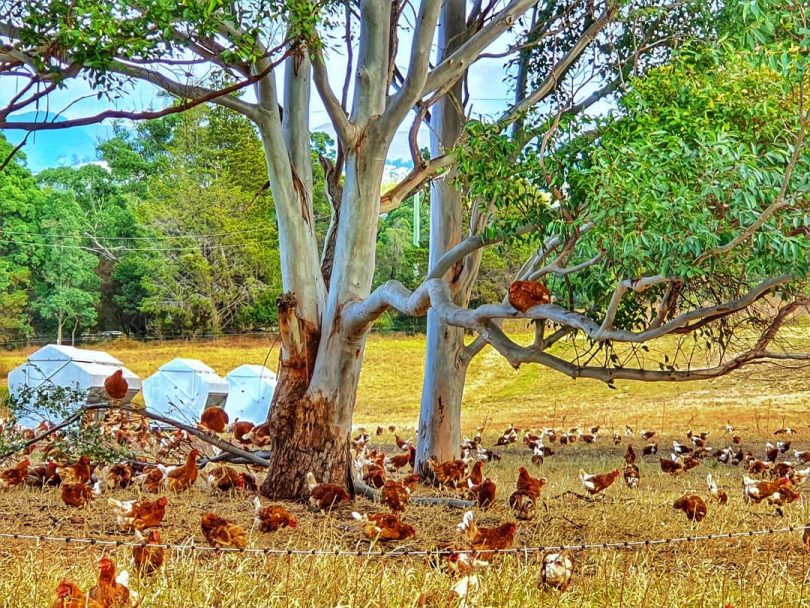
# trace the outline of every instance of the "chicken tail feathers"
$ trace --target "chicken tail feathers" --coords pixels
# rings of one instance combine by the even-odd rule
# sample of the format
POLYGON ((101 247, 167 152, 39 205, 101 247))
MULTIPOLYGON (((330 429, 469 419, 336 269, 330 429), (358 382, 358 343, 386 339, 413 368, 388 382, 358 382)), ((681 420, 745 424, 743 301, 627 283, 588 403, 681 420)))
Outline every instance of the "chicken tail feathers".
POLYGON ((710 472, 707 476, 706 480, 709 492, 712 494, 718 493, 718 488, 716 482, 715 482, 711 473, 710 472))
POLYGON ((463 533, 474 530, 474 516, 472 511, 467 511, 464 515, 461 522, 457 527, 458 532, 463 533))

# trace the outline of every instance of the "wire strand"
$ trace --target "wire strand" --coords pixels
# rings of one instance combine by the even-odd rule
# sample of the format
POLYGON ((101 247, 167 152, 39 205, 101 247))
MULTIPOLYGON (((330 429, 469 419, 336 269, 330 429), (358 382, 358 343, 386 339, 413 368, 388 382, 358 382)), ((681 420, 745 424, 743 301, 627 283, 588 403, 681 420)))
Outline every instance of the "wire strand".
MULTIPOLYGON (((54 242, 46 243, 31 241, 25 242, 21 242, 10 240, 0 238, 0 243, 11 244, 22 246, 47 247, 57 249, 65 249, 82 250, 90 252, 96 252, 99 248, 91 246, 57 243, 54 242)), ((200 243, 189 243, 188 245, 168 248, 126 248, 122 249, 116 248, 112 251, 119 252, 131 253, 154 252, 175 252, 186 251, 192 248, 198 247, 200 243)), ((263 244, 269 242, 269 240, 251 240, 240 243, 222 244, 212 245, 212 248, 238 248, 250 245, 263 244)))
MULTIPOLYGON (((271 226, 264 227, 208 234, 161 235, 150 237, 145 236, 141 237, 98 237, 99 239, 107 241, 152 240, 175 239, 202 239, 252 233, 272 230, 271 226)), ((26 231, 20 231, 0 230, 0 235, 14 235, 49 238, 87 238, 82 235, 74 234, 63 234, 41 233, 26 231)))
MULTIPOLYGON (((307 557, 377 557, 382 558, 414 556, 446 556, 456 553, 473 554, 478 552, 472 549, 443 549, 425 550, 395 549, 388 551, 341 550, 264 548, 253 547, 239 548, 222 548, 193 544, 180 545, 70 537, 1 533, 0 538, 19 541, 53 542, 93 546, 132 547, 147 547, 160 548, 175 551, 199 551, 221 553, 275 555, 293 555, 307 557)), ((616 541, 600 543, 590 543, 521 547, 505 549, 483 549, 480 553, 513 554, 529 554, 550 552, 625 549, 706 541, 745 538, 803 531, 806 528, 799 526, 735 532, 662 538, 633 541, 616 541)))

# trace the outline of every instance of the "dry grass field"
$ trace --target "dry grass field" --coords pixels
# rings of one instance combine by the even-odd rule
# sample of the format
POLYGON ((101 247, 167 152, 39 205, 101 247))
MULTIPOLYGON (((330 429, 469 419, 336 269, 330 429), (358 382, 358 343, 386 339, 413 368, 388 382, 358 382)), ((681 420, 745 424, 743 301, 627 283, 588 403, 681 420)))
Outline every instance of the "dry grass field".
MULTIPOLYGON (((508 423, 527 428, 603 425, 605 432, 595 445, 554 446, 558 452, 541 466, 529 464, 530 452, 519 443, 502 450, 503 460, 484 466, 498 488, 497 505, 485 512, 474 509, 483 526, 513 520, 505 500, 512 491, 520 464, 548 479, 536 520, 519 524, 515 546, 592 543, 800 526, 810 521, 810 505, 805 497, 778 513, 773 506, 744 504, 741 489, 742 469, 710 460, 676 478, 661 473, 656 457, 641 463, 641 486, 629 490, 620 479, 598 500, 582 499, 576 471, 605 472, 620 465, 628 439, 614 447, 609 431, 630 426, 656 430, 661 447, 683 437, 687 429, 711 431, 710 444, 721 449, 728 443, 723 426, 730 420, 743 437, 743 448, 763 457, 765 441, 774 439, 773 430, 784 425, 795 426, 794 447, 810 450, 810 368, 793 371, 762 365, 707 383, 650 385, 619 383, 616 391, 596 382, 571 379, 535 366, 516 371, 489 350, 473 363, 469 374, 463 422, 466 432, 486 424, 484 444, 490 446, 508 423), (705 496, 710 510, 704 522, 692 523, 671 507, 673 500, 688 490, 705 496), (729 491, 730 503, 722 507, 708 499, 704 480, 708 471, 729 491)), ((809 556, 798 533, 615 550, 574 551, 576 570, 573 586, 565 593, 539 588, 541 553, 500 556, 478 573, 480 586, 468 596, 465 606, 592 606, 711 607, 810 606, 809 556)), ((395 606, 460 606, 449 591, 458 578, 423 557, 316 557, 213 554, 209 552, 174 551, 160 573, 146 579, 131 578, 144 607, 395 606)), ((327 516, 311 512, 303 505, 287 505, 299 518, 300 526, 265 535, 252 528, 251 495, 213 495, 200 482, 195 489, 171 499, 161 534, 171 544, 205 543, 199 528, 200 515, 210 510, 239 521, 249 532, 249 547, 369 551, 369 546, 348 511, 370 512, 379 508, 364 499, 327 516)), ((418 413, 423 337, 373 337, 369 340, 357 407, 356 424, 373 428, 394 424, 412 438, 418 413)), ((100 547, 0 540, 0 606, 27 608, 52 606, 57 581, 68 577, 86 588, 94 583, 100 547)), ((128 541, 134 537, 116 532, 113 513, 102 498, 80 511, 65 507, 55 490, 16 489, 0 494, 0 533, 43 534, 128 541)), ((263 363, 269 344, 252 338, 208 343, 113 343, 104 347, 144 377, 175 356, 200 358, 222 374, 242 363, 263 363)), ((463 513, 446 507, 411 506, 403 518, 417 529, 416 537, 405 543, 374 546, 370 550, 428 549, 449 541, 462 542, 454 529, 463 513)), ((24 359, 27 352, 0 353, 0 377, 24 359)), ((107 550, 121 568, 131 567, 130 548, 107 550)), ((393 437, 387 433, 371 440, 392 452, 393 437)), ((796 329, 798 341, 810 342, 807 329, 796 329)), ((114 492, 120 498, 134 497, 135 489, 114 492)), ((435 495, 439 490, 424 487, 418 494, 435 495)), ((638 449, 643 442, 637 435, 631 441, 638 449)), ((273 368, 276 352, 267 359, 273 368)))

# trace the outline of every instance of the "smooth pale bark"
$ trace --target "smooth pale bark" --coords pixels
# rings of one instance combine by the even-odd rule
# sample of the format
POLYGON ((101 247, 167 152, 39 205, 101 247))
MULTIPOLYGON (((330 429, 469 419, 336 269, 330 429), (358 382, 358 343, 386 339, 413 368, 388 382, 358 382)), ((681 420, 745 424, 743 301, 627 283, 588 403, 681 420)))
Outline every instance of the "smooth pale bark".
MULTIPOLYGON (((452 56, 445 50, 431 68, 432 47, 440 10, 464 12, 464 0, 420 0, 411 28, 410 57, 401 87, 395 92, 389 90, 393 73, 392 40, 399 24, 392 22, 392 8, 402 4, 391 0, 359 0, 350 6, 359 8, 359 41, 351 109, 347 112, 329 86, 321 48, 284 44, 283 51, 293 53, 284 60, 284 98, 280 100, 277 85, 276 48, 271 48, 285 19, 267 25, 267 32, 244 32, 239 29, 240 18, 220 22, 214 45, 239 46, 249 33, 255 40, 259 56, 249 67, 213 52, 192 37, 184 40, 183 19, 178 15, 176 45, 202 65, 219 66, 224 62, 248 79, 219 91, 171 79, 158 59, 135 64, 127 52, 109 63, 110 71, 150 83, 182 99, 184 109, 209 101, 243 114, 257 125, 265 154, 270 186, 276 213, 284 295, 278 300, 281 350, 278 384, 267 422, 271 423, 271 467, 262 491, 268 495, 297 498, 305 494, 305 474, 310 470, 322 481, 339 481, 347 464, 347 444, 366 335, 372 321, 347 324, 343 312, 368 298, 372 279, 383 166, 392 137, 412 109, 433 92, 448 90, 491 43, 510 29, 537 0, 511 0, 476 32, 469 35, 454 19, 453 29, 465 35, 462 47, 454 39, 452 56), (327 247, 323 266, 330 269, 325 281, 317 235, 314 230, 309 118, 311 86, 315 85, 345 152, 345 182, 333 247, 327 247), (255 103, 231 94, 251 85, 255 87, 255 103)), ((20 65, 37 66, 39 59, 15 48, 22 32, 4 16, 0 21, 0 32, 13 43, 8 51, 20 65)), ((65 49, 58 57, 48 56, 62 77, 72 78, 89 65, 65 49)), ((53 121, 4 123, 6 127, 34 130, 57 128, 53 121)), ((116 114, 112 111, 63 123, 59 127, 93 123, 116 114)), ((441 161, 433 161, 426 169, 435 175, 441 161)), ((445 48, 452 38, 447 27, 441 43, 445 48)), ((452 241, 457 241, 460 222, 456 221, 452 241)), ((454 291, 467 282, 463 279, 453 282, 454 291)))
MULTIPOLYGON (((452 327, 431 310, 427 315, 427 334, 424 381, 421 399, 418 429, 416 468, 422 476, 430 475, 427 460, 433 456, 442 462, 458 458, 461 440, 460 417, 467 365, 461 356, 464 348, 464 329, 452 327)), ((455 187, 452 170, 444 179, 435 180, 431 185, 429 266, 433 268, 441 257, 462 240, 462 195, 455 187)), ((439 157, 455 145, 462 132, 465 119, 463 114, 461 81, 432 109, 430 132, 432 157, 439 157)), ((441 8, 439 36, 440 61, 464 42, 466 27, 465 0, 448 0, 441 8)), ((461 285, 463 266, 457 263, 446 272, 445 277, 457 298, 466 299, 465 290, 461 285)))
MULTIPOLYGON (((311 421, 321 415, 318 407, 303 403, 313 373, 321 332, 321 316, 325 305, 326 289, 320 269, 320 260, 312 213, 312 169, 309 154, 309 134, 310 64, 306 58, 294 57, 286 61, 284 103, 290 109, 284 112, 283 122, 280 114, 274 72, 264 78, 257 87, 261 119, 258 123, 268 168, 269 182, 275 205, 278 227, 284 295, 279 300, 279 329, 281 345, 277 387, 268 416, 271 430, 270 474, 261 490, 267 496, 298 497, 305 486, 304 479, 298 479, 300 469, 312 466, 301 459, 301 467, 291 469, 293 475, 287 476, 287 463, 297 462, 295 439, 300 441, 300 447, 307 450, 308 442, 319 445, 319 438, 311 431, 311 438, 300 439, 313 425, 311 421)), ((321 473, 323 467, 314 467, 321 473)))
MULTIPOLYGON (((381 183, 390 136, 376 131, 374 117, 383 113, 387 86, 388 28, 390 17, 390 2, 364 1, 361 15, 366 26, 361 35, 353 122, 364 123, 363 133, 346 150, 344 183, 336 232, 328 293, 316 328, 296 316, 301 298, 291 295, 284 315, 280 312, 281 348, 290 355, 285 369, 282 352, 282 372, 286 372, 275 394, 269 417, 272 439, 270 465, 261 493, 273 497, 295 498, 306 493, 306 473, 312 472, 318 481, 344 482, 351 488, 349 445, 353 412, 368 327, 353 333, 342 328, 342 312, 346 304, 368 297, 373 279, 381 183)), ((322 280, 319 259, 316 276, 322 280)))

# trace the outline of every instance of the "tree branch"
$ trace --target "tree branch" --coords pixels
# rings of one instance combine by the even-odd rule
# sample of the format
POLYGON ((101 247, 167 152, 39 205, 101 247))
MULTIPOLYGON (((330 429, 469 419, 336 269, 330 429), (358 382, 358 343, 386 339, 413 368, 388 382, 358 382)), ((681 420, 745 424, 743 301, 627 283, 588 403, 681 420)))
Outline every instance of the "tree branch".
POLYGON ((146 409, 137 408, 130 406, 106 403, 88 405, 78 408, 74 413, 54 427, 27 442, 0 456, 0 462, 17 452, 31 446, 58 431, 81 419, 86 413, 94 411, 111 410, 123 411, 150 419, 184 431, 221 450, 235 455, 259 466, 268 467, 269 462, 253 453, 238 447, 211 434, 200 430, 192 426, 150 411, 146 409))
MULTIPOLYGON (((643 343, 669 334, 693 321, 712 316, 727 316, 746 308, 770 290, 791 281, 795 277, 782 275, 764 281, 739 298, 721 304, 693 309, 657 327, 638 331, 615 329, 601 325, 586 315, 551 304, 538 305, 524 312, 520 312, 508 304, 483 305, 474 310, 460 307, 454 303, 448 287, 441 279, 428 279, 412 292, 397 281, 389 281, 376 289, 366 300, 348 305, 344 311, 344 326, 350 331, 355 331, 374 321, 388 308, 392 307, 405 314, 421 316, 431 307, 447 324, 481 332, 486 331, 495 319, 544 319, 581 331, 593 341, 609 341, 629 343, 643 343)), ((625 291, 634 285, 645 288, 662 281, 662 277, 650 277, 634 281, 623 281, 625 291)))
POLYGON ((423 0, 420 4, 411 47, 411 54, 407 73, 403 84, 397 93, 390 98, 388 106, 380 119, 378 128, 383 135, 392 136, 395 131, 410 110, 423 96, 423 90, 427 77, 431 52, 431 47, 437 26, 442 0, 423 0))
POLYGON ((624 295, 629 289, 637 292, 641 292, 655 285, 666 282, 671 282, 673 279, 659 275, 636 280, 634 279, 626 279, 619 281, 608 306, 601 328, 603 332, 612 329, 619 306, 624 295))
POLYGON ((213 102, 230 108, 254 120, 257 118, 256 106, 236 98, 231 94, 256 82, 268 74, 272 67, 243 81, 218 90, 212 90, 204 87, 179 83, 162 74, 134 65, 120 63, 114 68, 116 72, 152 83, 172 94, 188 100, 179 104, 155 111, 146 111, 138 112, 118 110, 107 110, 91 116, 61 121, 52 120, 43 122, 15 121, 0 120, 0 128, 30 131, 51 130, 94 124, 107 119, 124 118, 134 120, 143 120, 152 119, 184 111, 204 103, 213 102))
POLYGON ((553 67, 550 72, 540 85, 531 93, 504 113, 498 122, 507 123, 514 121, 554 91, 565 73, 588 47, 598 34, 613 18, 617 10, 617 6, 611 1, 608 7, 592 25, 587 29, 576 43, 553 67))
POLYGON ((750 363, 772 360, 810 360, 810 353, 776 353, 768 351, 767 348, 788 316, 801 306, 806 305, 807 301, 798 299, 781 308, 769 326, 761 335, 755 346, 724 363, 708 368, 693 370, 650 370, 635 368, 613 368, 578 365, 532 347, 523 347, 513 342, 495 324, 491 324, 483 331, 487 341, 516 368, 525 363, 538 363, 561 372, 573 378, 590 378, 608 382, 620 379, 644 381, 689 381, 715 378, 729 373, 750 363))
POLYGON ((774 200, 760 215, 752 224, 726 244, 706 251, 695 260, 695 265, 699 265, 709 258, 725 254, 732 250, 738 245, 749 238, 763 226, 774 213, 783 208, 789 206, 786 196, 793 173, 801 155, 804 139, 808 115, 806 112, 801 119, 801 126, 793 147, 793 151, 785 170, 779 192, 774 200))
POLYGON ((511 0, 505 8, 493 16, 492 20, 464 43, 431 71, 427 76, 420 98, 425 96, 459 79, 487 46, 514 25, 515 21, 533 6, 538 0, 511 0))
POLYGON ((420 166, 415 166, 413 170, 401 181, 393 188, 389 190, 381 196, 381 204, 380 209, 381 213, 386 213, 395 209, 407 198, 420 187, 425 183, 433 179, 444 169, 450 166, 455 162, 452 154, 448 153, 434 158, 420 166))
POLYGON ((324 105, 341 143, 345 147, 351 147, 356 137, 356 128, 350 123, 343 106, 336 96, 329 83, 327 70, 324 61, 322 50, 318 49, 312 56, 313 80, 317 91, 324 105))

